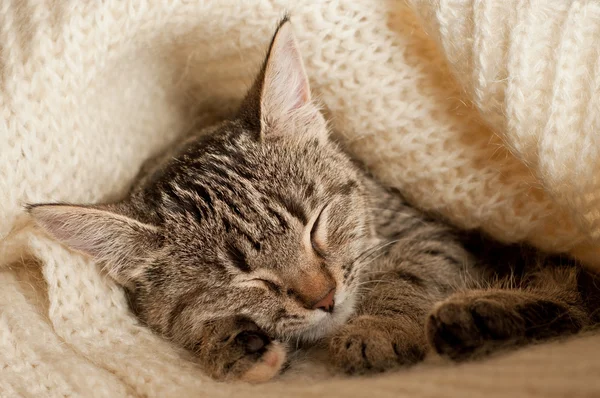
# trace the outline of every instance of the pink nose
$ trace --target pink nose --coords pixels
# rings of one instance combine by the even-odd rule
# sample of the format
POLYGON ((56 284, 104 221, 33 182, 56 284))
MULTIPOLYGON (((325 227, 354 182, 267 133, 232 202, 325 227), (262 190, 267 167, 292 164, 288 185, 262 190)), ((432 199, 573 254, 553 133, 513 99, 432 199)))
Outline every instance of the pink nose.
POLYGON ((332 288, 327 294, 313 305, 312 309, 319 309, 329 313, 333 311, 334 306, 334 302, 335 288, 332 288))

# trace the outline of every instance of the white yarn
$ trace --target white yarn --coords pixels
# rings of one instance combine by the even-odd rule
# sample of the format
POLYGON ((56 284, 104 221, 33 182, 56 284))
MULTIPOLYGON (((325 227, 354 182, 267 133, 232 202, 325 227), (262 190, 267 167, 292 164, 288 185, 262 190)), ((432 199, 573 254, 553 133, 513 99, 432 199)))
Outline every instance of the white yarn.
POLYGON ((600 231, 597 180, 600 91, 600 6, 596 1, 532 0, 447 1, 337 0, 175 1, 108 0, 103 2, 5 0, 0 3, 0 305, 0 397, 86 396, 261 396, 395 396, 553 396, 599 394, 600 338, 593 336, 525 350, 507 356, 461 367, 422 367, 408 373, 391 374, 371 380, 320 380, 329 374, 319 364, 306 364, 274 384, 257 387, 213 383, 172 347, 138 324, 129 312, 121 290, 87 261, 30 230, 21 208, 24 202, 60 201, 95 202, 109 200, 123 193, 144 159, 163 148, 198 119, 198 109, 224 113, 241 98, 261 60, 276 23, 286 9, 290 11, 315 97, 326 105, 332 126, 349 149, 387 182, 398 187, 428 209, 437 210, 466 227, 481 227, 503 240, 526 240, 544 249, 572 251, 592 265, 600 262, 594 240, 600 231))
MULTIPOLYGON (((539 237, 524 235, 529 241, 549 250, 568 250, 590 264, 599 265, 598 240, 600 236, 600 154, 598 150, 600 125, 600 47, 597 39, 600 34, 600 4, 596 1, 532 0, 487 1, 413 0, 413 8, 425 11, 423 17, 430 33, 437 38, 454 74, 468 94, 469 98, 512 153, 528 167, 535 180, 523 181, 533 182, 547 193, 540 198, 536 189, 531 189, 530 203, 540 204, 552 198, 560 208, 548 207, 532 219, 539 237)), ((519 215, 519 210, 509 216, 519 215)))

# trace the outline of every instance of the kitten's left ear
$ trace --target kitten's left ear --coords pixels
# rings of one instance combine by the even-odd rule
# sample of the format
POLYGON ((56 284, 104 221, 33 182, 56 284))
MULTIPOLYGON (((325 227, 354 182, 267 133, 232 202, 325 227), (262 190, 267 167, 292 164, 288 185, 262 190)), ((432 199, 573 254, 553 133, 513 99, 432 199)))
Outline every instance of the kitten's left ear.
POLYGON ((138 274, 143 267, 161 247, 163 239, 158 227, 141 222, 107 206, 85 206, 62 204, 39 204, 27 206, 27 210, 36 222, 42 228, 54 238, 73 249, 86 254, 102 262, 105 269, 111 276, 121 284, 125 285, 138 274))
POLYGON ((286 17, 281 22, 272 40, 268 53, 261 70, 253 86, 247 96, 240 111, 241 118, 255 129, 260 131, 262 138, 291 134, 300 135, 327 135, 325 121, 319 110, 313 103, 311 99, 311 91, 299 49, 294 35, 291 23, 286 17))

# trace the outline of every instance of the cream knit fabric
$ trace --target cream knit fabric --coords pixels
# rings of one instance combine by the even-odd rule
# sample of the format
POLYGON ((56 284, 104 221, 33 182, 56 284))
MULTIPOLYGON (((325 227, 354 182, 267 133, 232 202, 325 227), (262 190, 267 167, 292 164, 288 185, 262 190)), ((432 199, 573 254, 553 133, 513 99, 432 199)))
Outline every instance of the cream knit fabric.
POLYGON ((600 238, 599 164, 600 86, 600 5, 597 1, 535 0, 412 0, 406 1, 380 0, 219 0, 109 0, 103 1, 3 0, 0 9, 0 397, 87 396, 111 397, 242 396, 429 396, 594 396, 600 395, 600 337, 592 335, 523 350, 505 356, 456 367, 438 362, 368 380, 331 379, 319 363, 305 362, 276 383, 255 387, 213 383, 168 344, 137 324, 129 313, 122 293, 89 262, 33 231, 21 209, 23 202, 52 201, 98 202, 121 195, 143 161, 200 119, 229 112, 249 85, 279 16, 290 10, 313 89, 323 102, 338 137, 385 181, 402 189, 425 208, 437 210, 466 227, 481 227, 503 240, 526 240, 545 249, 571 251, 591 265, 600 265, 596 240, 600 238))

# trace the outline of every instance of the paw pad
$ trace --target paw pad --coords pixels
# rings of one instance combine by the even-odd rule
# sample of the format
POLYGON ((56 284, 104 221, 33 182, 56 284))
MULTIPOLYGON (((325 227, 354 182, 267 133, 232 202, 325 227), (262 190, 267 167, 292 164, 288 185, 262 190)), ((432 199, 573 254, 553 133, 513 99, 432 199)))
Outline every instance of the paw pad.
POLYGON ((262 351, 270 342, 268 337, 262 334, 255 332, 246 331, 241 333, 236 336, 236 342, 244 347, 245 351, 249 354, 253 354, 262 351))

